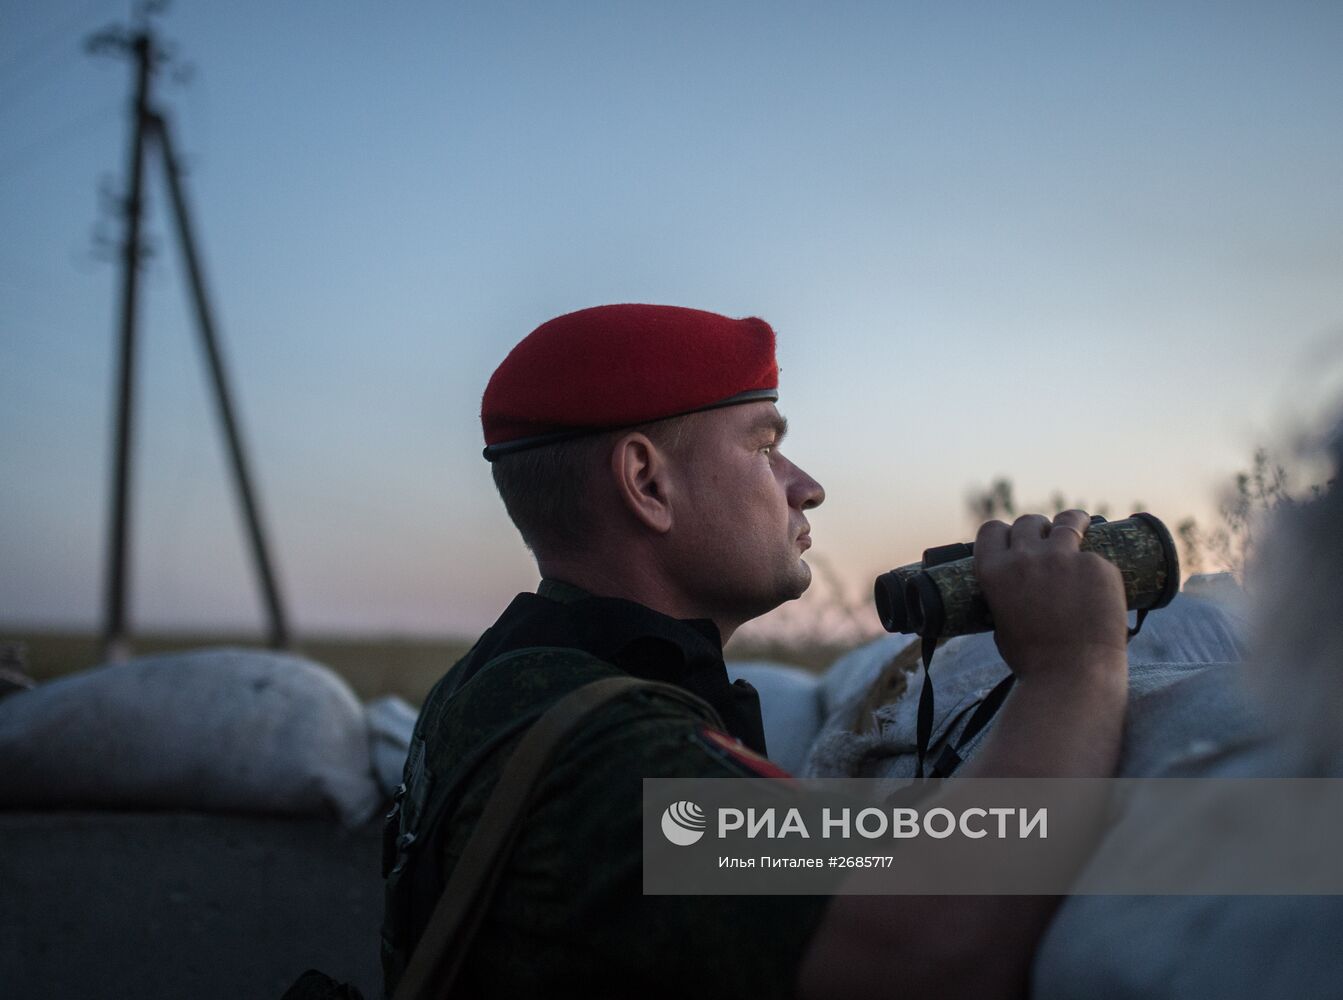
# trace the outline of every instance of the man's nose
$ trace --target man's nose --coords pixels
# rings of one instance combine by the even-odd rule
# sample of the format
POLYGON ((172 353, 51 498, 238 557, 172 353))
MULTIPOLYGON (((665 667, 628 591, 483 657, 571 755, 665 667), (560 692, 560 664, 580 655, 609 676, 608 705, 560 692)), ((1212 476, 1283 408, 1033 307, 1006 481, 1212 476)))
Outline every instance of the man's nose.
POLYGON ((789 488, 789 500, 791 505, 803 510, 809 510, 820 505, 825 500, 825 492, 823 487, 814 479, 799 467, 793 465, 793 478, 789 488))

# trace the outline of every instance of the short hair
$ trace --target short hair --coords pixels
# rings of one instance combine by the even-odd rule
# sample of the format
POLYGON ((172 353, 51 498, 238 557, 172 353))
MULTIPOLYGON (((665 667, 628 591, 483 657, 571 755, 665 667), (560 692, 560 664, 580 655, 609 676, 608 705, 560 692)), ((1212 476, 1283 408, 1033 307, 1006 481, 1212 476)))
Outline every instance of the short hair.
POLYGON ((580 548, 591 530, 596 529, 597 515, 592 503, 591 483, 604 469, 616 440, 631 432, 642 432, 658 447, 677 455, 685 445, 687 428, 699 414, 691 413, 615 430, 592 434, 500 456, 491 463, 492 478, 508 513, 528 549, 537 555, 547 552, 573 552, 580 548))

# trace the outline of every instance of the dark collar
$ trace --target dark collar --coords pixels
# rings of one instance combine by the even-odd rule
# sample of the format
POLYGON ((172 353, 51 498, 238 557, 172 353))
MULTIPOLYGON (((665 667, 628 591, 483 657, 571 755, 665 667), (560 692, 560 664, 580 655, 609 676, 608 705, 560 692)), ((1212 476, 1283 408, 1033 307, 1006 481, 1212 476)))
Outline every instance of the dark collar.
POLYGON ((705 619, 677 620, 638 603, 622 599, 595 596, 566 582, 544 579, 536 594, 519 594, 453 673, 459 675, 451 685, 454 692, 489 661, 509 651, 535 646, 559 646, 583 650, 639 678, 677 685, 703 698, 719 712, 730 733, 761 754, 767 753, 757 691, 744 681, 729 682, 722 656, 720 633, 713 622, 705 619))

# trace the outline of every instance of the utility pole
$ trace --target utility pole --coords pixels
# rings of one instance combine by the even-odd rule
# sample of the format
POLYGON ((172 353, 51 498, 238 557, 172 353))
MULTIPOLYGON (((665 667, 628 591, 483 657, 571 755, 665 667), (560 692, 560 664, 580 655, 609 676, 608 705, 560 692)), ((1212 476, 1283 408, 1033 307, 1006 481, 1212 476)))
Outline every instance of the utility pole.
POLYGON ((129 161, 129 188, 124 202, 125 232, 121 255, 123 272, 120 331, 116 381, 117 395, 104 602, 103 659, 115 661, 125 659, 129 652, 126 622, 127 562, 132 415, 134 404, 134 372, 143 206, 143 173, 149 94, 155 56, 150 35, 144 31, 128 41, 105 32, 91 40, 89 48, 95 50, 119 42, 133 53, 136 61, 135 94, 130 114, 132 126, 129 161))
MULTIPOLYGON (((141 244, 145 158, 156 145, 161 157, 192 300, 235 482, 247 527, 254 565, 269 617, 269 642, 275 649, 288 646, 289 631, 233 407, 175 151, 166 117, 152 106, 149 92, 155 70, 164 57, 145 18, 133 34, 117 29, 105 30, 89 40, 89 51, 112 49, 131 55, 135 61, 135 93, 132 111, 128 194, 124 200, 125 232, 121 255, 123 270, 119 351, 116 376, 117 393, 104 604, 103 659, 113 662, 127 658, 130 648, 127 618, 130 487, 139 270, 143 253, 141 244)), ((161 10, 161 5, 143 7, 144 15, 161 10)))

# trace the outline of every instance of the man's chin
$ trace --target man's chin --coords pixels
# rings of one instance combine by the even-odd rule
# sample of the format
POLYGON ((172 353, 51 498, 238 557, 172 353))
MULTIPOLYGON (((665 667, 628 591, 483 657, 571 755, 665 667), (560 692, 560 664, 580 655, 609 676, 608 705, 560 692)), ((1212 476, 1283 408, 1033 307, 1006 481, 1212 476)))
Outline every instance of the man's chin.
POLYGON ((798 571, 794 587, 794 591, 787 600, 795 600, 801 597, 807 590, 810 586, 812 581, 812 572, 809 565, 804 560, 798 559, 798 571))
POLYGON ((758 603, 738 606, 743 621, 750 621, 765 615, 792 601, 799 599, 811 585, 812 579, 811 569, 806 563, 799 559, 786 576, 778 579, 768 592, 757 592, 758 603))

